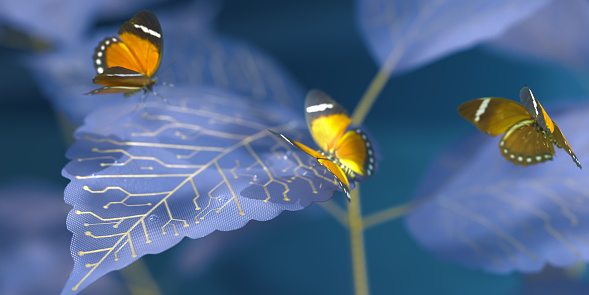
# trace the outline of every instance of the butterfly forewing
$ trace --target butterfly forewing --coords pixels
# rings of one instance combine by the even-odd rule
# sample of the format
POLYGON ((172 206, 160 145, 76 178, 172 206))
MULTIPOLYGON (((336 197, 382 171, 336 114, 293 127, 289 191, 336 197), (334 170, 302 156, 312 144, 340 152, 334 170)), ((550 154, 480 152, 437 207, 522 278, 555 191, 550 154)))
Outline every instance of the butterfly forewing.
POLYGON ((349 201, 350 197, 350 186, 349 181, 344 172, 338 165, 333 162, 329 160, 324 158, 319 158, 318 162, 325 167, 335 176, 335 180, 339 182, 338 183, 342 189, 349 201))
POLYGON ((334 175, 340 186, 346 195, 349 200, 350 197, 350 193, 349 195, 350 187, 349 182, 345 174, 341 168, 318 152, 299 142, 293 140, 283 135, 268 129, 268 131, 277 137, 291 145, 301 150, 317 160, 318 162, 326 168, 334 175))
POLYGON ((365 178, 371 176, 374 170, 375 161, 374 158, 374 153, 371 142, 363 131, 359 129, 355 129, 346 132, 339 141, 335 151, 336 156, 343 165, 351 169, 358 176, 365 178))
POLYGON ((508 128, 523 120, 532 118, 523 106, 513 101, 507 99, 494 97, 488 97, 473 100, 466 102, 459 106, 458 113, 464 118, 472 123, 480 130, 490 135, 495 136, 506 132, 508 128))
POLYGON ((350 123, 351 119, 344 108, 332 99, 326 94, 318 90, 311 90, 307 95, 305 101, 305 108, 306 120, 310 131, 316 143, 322 150, 332 152, 338 141, 343 135, 350 123))
POLYGON ((560 147, 564 149, 571 157, 577 166, 582 169, 580 162, 577 157, 574 153, 568 142, 559 128, 555 122, 554 124, 554 131, 552 135, 560 147))
POLYGON ((543 130, 551 134, 554 130, 554 124, 540 103, 536 98, 528 87, 523 87, 520 92, 520 99, 522 104, 525 108, 532 116, 543 130))
POLYGON ((163 50, 163 38, 161 26, 155 15, 149 11, 141 11, 130 20, 121 26, 119 32, 119 36, 122 42, 127 45, 129 50, 135 58, 141 72, 150 77, 154 75, 160 65, 161 57, 163 50))

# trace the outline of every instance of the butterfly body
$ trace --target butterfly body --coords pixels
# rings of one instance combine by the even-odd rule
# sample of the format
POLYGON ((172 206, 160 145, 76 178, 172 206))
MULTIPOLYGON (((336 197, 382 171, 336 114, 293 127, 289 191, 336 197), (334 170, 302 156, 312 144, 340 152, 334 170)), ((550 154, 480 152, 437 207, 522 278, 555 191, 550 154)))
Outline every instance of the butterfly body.
POLYGON ((565 149, 577 166, 581 169, 581 164, 556 123, 552 121, 539 102, 528 87, 524 87, 520 92, 520 97, 522 104, 503 98, 489 97, 472 100, 462 104, 458 109, 459 114, 464 118, 472 123, 481 131, 493 136, 505 133, 499 143, 501 153, 508 161, 525 166, 552 160, 555 153, 554 146, 565 149))
POLYGON ((314 158, 331 172, 348 198, 350 198, 350 181, 363 180, 371 176, 375 168, 374 152, 368 136, 359 128, 348 130, 351 119, 343 108, 323 92, 316 90, 311 90, 306 98, 305 105, 307 123, 312 136, 320 149, 316 150, 269 129, 271 133, 314 158))
POLYGON ((126 98, 140 91, 150 92, 156 83, 156 79, 152 78, 158 70, 163 50, 163 37, 161 27, 157 18, 151 11, 141 11, 130 20, 123 24, 119 31, 119 38, 113 37, 108 37, 102 40, 95 49, 93 58, 97 76, 93 79, 93 83, 105 86, 87 93, 94 94, 124 93, 126 98))

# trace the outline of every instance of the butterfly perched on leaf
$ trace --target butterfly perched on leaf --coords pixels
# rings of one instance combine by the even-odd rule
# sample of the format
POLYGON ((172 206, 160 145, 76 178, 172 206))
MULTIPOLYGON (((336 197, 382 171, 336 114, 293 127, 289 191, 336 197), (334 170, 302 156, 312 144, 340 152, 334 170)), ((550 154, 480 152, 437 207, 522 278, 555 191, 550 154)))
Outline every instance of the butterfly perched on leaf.
POLYGON ((505 133, 499 143, 501 153, 508 161, 525 166, 551 160, 555 152, 554 145, 565 150, 579 168, 583 168, 578 159, 556 123, 552 121, 540 103, 528 87, 523 87, 520 92, 521 104, 508 99, 493 97, 482 98, 469 101, 459 106, 458 113, 464 118, 472 123, 480 130, 490 135, 494 136, 505 133))
POLYGON ((106 37, 95 49, 93 60, 98 75, 93 79, 93 83, 105 86, 92 91, 86 94, 99 94, 122 93, 128 97, 140 91, 150 92, 157 81, 152 78, 159 68, 163 50, 163 37, 160 24, 155 14, 149 11, 141 11, 121 26, 118 33, 120 39, 113 37, 106 37))
POLYGON ((374 151, 368 136, 359 128, 348 130, 351 119, 345 109, 326 94, 318 90, 312 90, 306 95, 305 106, 305 112, 307 124, 311 134, 319 149, 315 150, 303 144, 271 130, 267 130, 284 141, 313 157, 333 174, 349 201, 350 199, 350 182, 348 178, 355 180, 364 180, 373 174, 375 167, 374 151))

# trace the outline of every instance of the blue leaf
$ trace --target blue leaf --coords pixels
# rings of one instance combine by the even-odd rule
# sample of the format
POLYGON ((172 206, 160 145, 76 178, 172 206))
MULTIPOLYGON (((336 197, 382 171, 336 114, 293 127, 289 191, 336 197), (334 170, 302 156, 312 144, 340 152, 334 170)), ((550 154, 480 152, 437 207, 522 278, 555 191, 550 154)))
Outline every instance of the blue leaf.
POLYGON ((545 59, 561 63, 567 66, 578 68, 587 66, 589 59, 589 41, 584 37, 589 26, 589 2, 581 0, 570 0, 568 1, 553 1, 548 5, 540 9, 533 15, 488 44, 493 47, 515 55, 516 56, 531 59, 545 59))
MULTIPOLYGON (((271 102, 290 107, 297 107, 303 104, 304 92, 289 74, 271 58, 249 45, 219 35, 212 31, 209 23, 211 16, 217 13, 213 10, 203 12, 200 5, 193 5, 161 13, 156 13, 163 29, 164 41, 164 54, 160 68, 156 76, 159 84, 153 89, 157 92, 166 92, 168 87, 162 86, 163 82, 179 85, 203 85, 227 89, 249 97, 252 102, 261 104, 271 102)), ((100 106, 114 104, 123 99, 122 95, 102 95, 88 96, 82 94, 100 87, 91 82, 96 73, 91 57, 98 42, 106 36, 114 36, 118 33, 119 25, 99 32, 89 39, 80 40, 75 44, 55 53, 32 59, 29 63, 42 89, 51 100, 56 110, 64 115, 70 122, 81 124, 86 114, 100 106)))
MULTIPOLYGON (((425 180, 416 203, 418 207, 406 218, 406 224, 410 232, 423 246, 442 258, 460 263, 470 267, 498 273, 507 273, 512 271, 537 272, 547 263, 557 267, 567 267, 579 261, 589 261, 589 246, 585 237, 589 234, 589 227, 585 226, 589 221, 589 183, 584 171, 580 171, 563 149, 557 149, 554 161, 526 167, 517 166, 505 160, 500 154, 498 144, 499 138, 480 134, 475 138, 464 142, 440 157, 425 180)), ((589 103, 570 106, 566 112, 553 116, 583 164, 589 157, 589 137, 585 129, 589 122, 589 103)))
POLYGON ((428 0, 357 0, 357 17, 363 36, 375 58, 382 67, 391 55, 391 61, 397 61, 392 73, 399 73, 411 70, 461 50, 467 49, 481 42, 489 40, 499 35, 531 15, 540 8, 546 5, 551 0, 532 0, 522 1, 500 0, 495 1, 483 0, 444 0, 440 1, 428 0))
POLYGON ((183 237, 200 238, 216 230, 227 231, 241 228, 250 220, 270 220, 285 210, 301 210, 312 202, 328 200, 339 187, 317 162, 304 154, 291 152, 287 145, 268 132, 267 128, 286 133, 307 143, 311 142, 302 112, 290 112, 285 108, 269 104, 261 108, 255 107, 244 98, 218 90, 193 87, 169 88, 168 102, 152 101, 143 106, 124 100, 92 113, 74 135, 77 140, 66 153, 70 161, 63 170, 63 175, 71 180, 65 191, 65 202, 74 206, 67 218, 68 229, 74 234, 72 241, 72 255, 76 263, 62 294, 76 293, 109 271, 123 268, 145 254, 158 253, 176 245, 183 237))
POLYGON ((93 19, 92 16, 99 5, 98 1, 59 0, 49 2, 33 0, 25 0, 21 1, 9 1, 3 2, 0 8, 0 18, 4 24, 8 24, 15 29, 27 33, 40 39, 54 43, 58 47, 79 39, 83 33, 90 25, 93 19))

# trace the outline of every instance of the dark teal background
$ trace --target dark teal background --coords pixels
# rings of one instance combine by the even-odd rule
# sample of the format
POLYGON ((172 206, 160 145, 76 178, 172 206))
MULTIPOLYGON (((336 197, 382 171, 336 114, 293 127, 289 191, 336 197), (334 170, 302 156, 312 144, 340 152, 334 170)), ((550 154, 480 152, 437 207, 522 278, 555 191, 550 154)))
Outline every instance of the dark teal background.
MULTIPOLYGON (((456 109, 461 102, 480 97, 497 96, 517 100, 519 91, 525 85, 529 86, 548 109, 558 101, 579 99, 586 94, 584 75, 548 63, 518 60, 494 53, 481 47, 476 47, 390 80, 366 119, 365 126, 379 147, 381 158, 378 173, 361 186, 363 213, 367 215, 407 202, 413 197, 428 166, 441 152, 476 129, 457 115, 456 109)), ((147 256, 145 260, 164 294, 353 294, 352 273, 348 232, 317 205, 299 212, 285 212, 275 220, 263 223, 253 222, 238 232, 217 232, 201 240, 187 241, 157 256, 147 256), (174 263, 207 239, 220 239, 224 241, 216 253, 212 263, 181 272, 174 263)), ((227 0, 218 18, 217 27, 220 32, 255 45, 279 61, 306 89, 319 88, 332 96, 351 112, 368 86, 378 69, 359 33, 354 17, 354 1, 329 0, 313 1, 227 0)), ((0 118, 2 165, 0 183, 6 183, 16 179, 37 179, 65 187, 67 181, 59 174, 65 163, 65 139, 55 114, 36 86, 21 60, 28 53, 2 47, 0 51, 0 118)), ((496 275, 481 272, 441 261, 419 247, 406 231, 401 218, 366 230, 366 250, 370 288, 373 294, 505 294, 516 291, 524 283, 520 274, 496 275)), ((340 193, 334 197, 340 205, 346 206, 340 193)), ((156 12, 163 6, 148 7, 156 12)))

